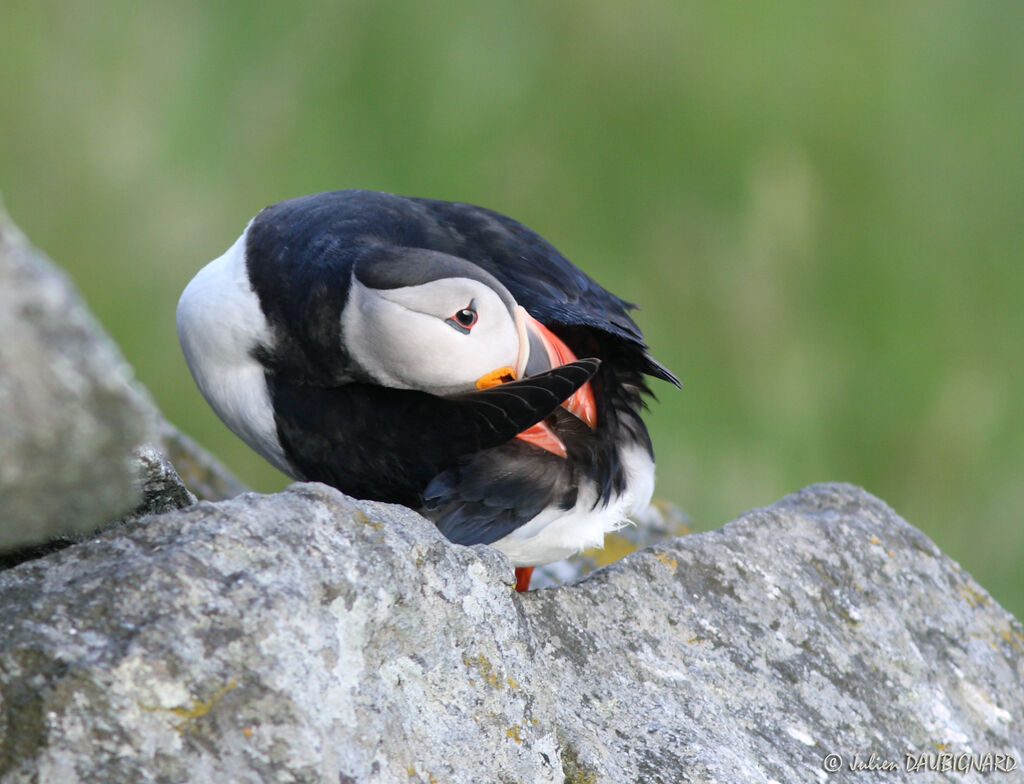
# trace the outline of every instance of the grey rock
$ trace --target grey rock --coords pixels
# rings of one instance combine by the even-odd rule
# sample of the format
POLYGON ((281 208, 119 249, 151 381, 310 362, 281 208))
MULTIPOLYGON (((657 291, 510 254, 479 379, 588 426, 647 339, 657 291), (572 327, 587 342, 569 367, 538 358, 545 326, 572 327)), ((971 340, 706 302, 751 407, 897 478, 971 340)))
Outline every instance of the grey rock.
POLYGON ((136 449, 134 455, 137 472, 136 481, 142 492, 142 502, 129 516, 135 518, 153 514, 159 514, 187 507, 197 502, 197 498, 186 486, 174 466, 165 454, 150 443, 136 449))
POLYGON ((90 540, 0 574, 0 781, 6 782, 433 782, 769 782, 862 781, 872 774, 888 781, 982 781, 978 772, 910 773, 905 754, 1004 754, 1024 760, 1024 638, 1020 626, 929 540, 874 497, 848 485, 817 485, 709 533, 681 537, 630 555, 574 584, 516 595, 508 560, 491 548, 452 546, 428 522, 402 507, 354 501, 323 485, 299 484, 276 496, 245 495, 127 523, 90 540), (822 763, 828 753, 867 763, 871 754, 901 767, 890 773, 825 772, 822 763))
POLYGON ((15 561, 67 544, 133 512, 180 506, 180 494, 172 482, 146 484, 155 458, 148 450, 154 444, 178 466, 186 481, 202 499, 223 499, 246 490, 211 455, 164 420, 144 388, 133 380, 129 365, 89 311, 67 276, 31 245, 0 208, 0 374, 0 562, 15 561), (161 489, 170 495, 158 499, 161 489))
POLYGON ((151 436, 155 420, 130 384, 131 370, 84 306, 67 277, 33 248, 0 209, 0 362, 0 551, 90 531, 126 513, 140 501, 132 463, 132 450, 151 436))
MULTIPOLYGON (((160 514, 194 505, 198 500, 187 488, 170 460, 152 444, 145 444, 134 451, 132 463, 135 470, 135 485, 142 495, 137 506, 114 524, 123 524, 148 515, 160 514)), ((93 531, 88 533, 69 531, 40 542, 0 552, 0 571, 58 551, 76 543, 86 540, 93 531)), ((112 526, 106 525, 104 530, 112 526)))
MULTIPOLYGON (((907 754, 1004 753, 1024 762, 1024 639, 1020 625, 927 538, 880 501, 852 485, 829 484, 812 487, 709 533, 689 536, 640 552, 599 572, 578 587, 539 592, 530 608, 530 617, 546 621, 544 632, 538 631, 552 689, 559 693, 556 722, 566 745, 578 750, 579 763, 603 780, 656 782, 697 781, 752 782, 862 781, 864 774, 847 769, 857 756, 866 764, 872 754, 901 767, 885 780, 928 781, 930 776, 906 772, 907 754), (844 768, 831 778, 823 768, 827 754, 842 755, 844 768)), ((930 780, 981 781, 974 775, 934 777, 930 780)))

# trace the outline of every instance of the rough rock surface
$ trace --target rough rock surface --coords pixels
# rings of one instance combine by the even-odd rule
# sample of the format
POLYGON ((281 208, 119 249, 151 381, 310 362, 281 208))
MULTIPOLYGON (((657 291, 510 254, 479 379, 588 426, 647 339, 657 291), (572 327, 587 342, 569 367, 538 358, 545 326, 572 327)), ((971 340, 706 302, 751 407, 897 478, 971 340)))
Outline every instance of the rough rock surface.
POLYGON ((132 372, 119 351, 87 309, 69 279, 26 240, 0 207, 0 378, 0 562, 74 540, 153 501, 155 489, 144 486, 149 466, 141 462, 147 442, 157 443, 174 461, 190 487, 202 498, 218 499, 240 494, 245 489, 205 451, 164 421, 144 389, 132 381, 132 372))
POLYGON ((132 450, 148 438, 154 424, 141 400, 128 383, 132 373, 110 340, 102 332, 65 275, 34 249, 0 209, 0 362, 0 550, 41 542, 62 535, 88 532, 130 510, 140 500, 132 464, 132 450))
POLYGON ((927 538, 866 492, 847 485, 817 485, 709 533, 687 536, 632 554, 577 584, 516 595, 508 561, 491 548, 452 546, 424 519, 400 507, 354 501, 323 485, 303 484, 273 496, 248 495, 129 522, 92 540, 0 573, 0 781, 7 782, 574 782, 808 782, 832 780, 981 781, 978 772, 912 773, 905 770, 906 754, 1005 754, 1024 761, 1024 639, 1019 625, 927 538), (901 765, 896 772, 866 774, 822 769, 827 754, 868 763, 870 755, 901 765))
POLYGON ((130 517, 140 517, 145 515, 160 514, 190 506, 197 502, 197 498, 184 483, 174 466, 165 454, 151 444, 146 444, 135 450, 135 464, 138 472, 136 477, 137 485, 142 489, 142 500, 139 506, 131 513, 130 517))

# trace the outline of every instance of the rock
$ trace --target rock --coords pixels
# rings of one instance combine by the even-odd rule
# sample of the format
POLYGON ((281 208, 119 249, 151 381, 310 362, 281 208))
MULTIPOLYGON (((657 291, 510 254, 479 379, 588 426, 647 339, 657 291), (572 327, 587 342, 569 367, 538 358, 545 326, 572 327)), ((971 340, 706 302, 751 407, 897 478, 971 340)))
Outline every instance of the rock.
POLYGON ((201 498, 219 499, 236 495, 246 489, 208 453, 164 421, 144 389, 132 379, 132 372, 119 351, 89 312, 68 278, 28 242, 0 208, 0 387, 0 564, 16 562, 64 545, 128 514, 141 503, 175 505, 174 499, 157 500, 156 488, 139 485, 148 467, 140 463, 143 445, 149 442, 171 455, 201 498))
POLYGON ((135 518, 153 514, 159 514, 187 507, 197 502, 197 498, 186 486, 168 457, 150 443, 135 449, 135 463, 137 470, 136 484, 142 489, 142 502, 129 516, 135 518))
POLYGON ((546 680, 559 696, 555 721, 566 747, 574 749, 580 765, 604 781, 808 782, 826 780, 826 755, 841 755, 844 767, 836 780, 857 778, 845 765, 875 757, 899 765, 895 780, 921 781, 904 770, 907 754, 1002 753, 1024 760, 1024 640, 1020 625, 929 540, 867 492, 846 485, 816 485, 713 532, 685 537, 636 554, 597 573, 580 586, 537 593, 528 611, 548 664, 546 680))
MULTIPOLYGON (((508 560, 491 548, 450 545, 428 521, 401 507, 352 500, 323 485, 298 484, 274 496, 244 495, 126 523, 89 541, 0 573, 0 781, 7 782, 561 782, 824 782, 826 755, 842 755, 842 764, 895 762, 885 780, 934 781, 906 770, 907 754, 963 754, 1024 756, 1024 638, 1019 625, 927 538, 866 492, 846 485, 817 485, 709 533, 684 536, 632 554, 574 584, 516 595, 508 560)), ((954 771, 941 780, 979 781, 979 773, 954 771)), ((863 780, 844 766, 833 780, 863 780)))
POLYGON ((88 532, 132 509, 139 501, 131 452, 154 432, 150 413, 130 385, 131 370, 91 316, 67 278, 33 248, 0 209, 0 371, 0 551, 88 532))

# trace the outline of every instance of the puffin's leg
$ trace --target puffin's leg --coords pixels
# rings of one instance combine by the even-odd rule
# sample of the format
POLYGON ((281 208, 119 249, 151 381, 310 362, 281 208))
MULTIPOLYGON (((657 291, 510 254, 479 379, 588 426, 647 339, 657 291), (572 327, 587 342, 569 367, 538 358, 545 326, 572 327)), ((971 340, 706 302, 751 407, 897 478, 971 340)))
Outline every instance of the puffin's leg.
POLYGON ((515 567, 516 583, 515 590, 518 592, 526 592, 529 588, 530 583, 534 567, 515 567))

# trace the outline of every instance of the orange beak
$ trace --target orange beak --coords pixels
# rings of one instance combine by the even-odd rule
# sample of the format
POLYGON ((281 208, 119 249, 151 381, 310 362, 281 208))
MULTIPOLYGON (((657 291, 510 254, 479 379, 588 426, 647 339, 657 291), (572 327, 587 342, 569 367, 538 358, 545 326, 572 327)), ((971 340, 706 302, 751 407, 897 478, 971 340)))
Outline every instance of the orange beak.
MULTIPOLYGON (((565 343, 546 327, 527 313, 521 306, 517 306, 515 314, 516 324, 520 339, 520 350, 516 368, 504 366, 486 374, 476 381, 477 388, 483 389, 573 362, 578 358, 565 343)), ((567 453, 564 443, 543 420, 520 433, 516 437, 565 459, 567 453)), ((587 424, 591 429, 595 429, 597 424, 596 404, 589 380, 561 405, 587 424)))

